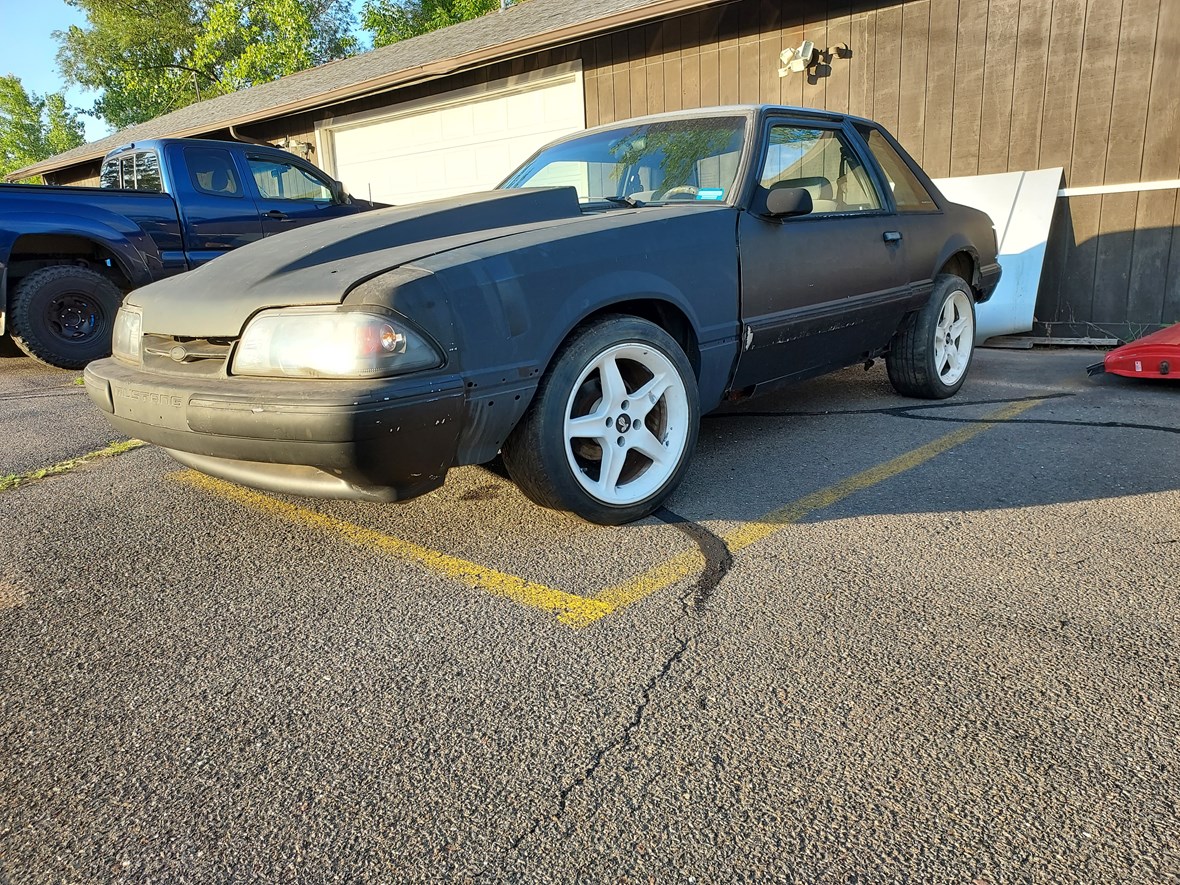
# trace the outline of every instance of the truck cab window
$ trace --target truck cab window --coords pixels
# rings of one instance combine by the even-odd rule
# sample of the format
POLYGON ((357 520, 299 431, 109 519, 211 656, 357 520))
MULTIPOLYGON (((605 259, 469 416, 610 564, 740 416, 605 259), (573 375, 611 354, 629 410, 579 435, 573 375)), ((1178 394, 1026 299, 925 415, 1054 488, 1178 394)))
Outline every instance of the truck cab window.
POLYGON ((238 197, 242 195, 242 189, 234 169, 231 157, 227 151, 208 148, 185 148, 184 154, 193 186, 200 192, 216 196, 238 197))

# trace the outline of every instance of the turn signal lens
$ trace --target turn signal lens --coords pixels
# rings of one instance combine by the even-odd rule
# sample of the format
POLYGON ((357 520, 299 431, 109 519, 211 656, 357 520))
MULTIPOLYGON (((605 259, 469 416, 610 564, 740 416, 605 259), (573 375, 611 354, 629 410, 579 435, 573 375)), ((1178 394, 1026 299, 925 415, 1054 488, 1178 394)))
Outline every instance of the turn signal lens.
POLYGON ((142 364, 142 313, 140 308, 124 306, 120 308, 117 314, 112 335, 112 353, 116 358, 137 364, 142 364))

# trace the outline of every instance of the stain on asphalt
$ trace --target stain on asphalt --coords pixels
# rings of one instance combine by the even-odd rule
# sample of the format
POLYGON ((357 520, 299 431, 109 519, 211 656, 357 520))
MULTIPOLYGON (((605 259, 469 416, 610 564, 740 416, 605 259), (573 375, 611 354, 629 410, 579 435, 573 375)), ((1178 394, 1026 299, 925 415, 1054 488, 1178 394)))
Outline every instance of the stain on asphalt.
POLYGON ((503 490, 502 487, 495 484, 487 484, 474 489, 468 490, 459 496, 459 500, 473 502, 491 500, 500 496, 503 490))

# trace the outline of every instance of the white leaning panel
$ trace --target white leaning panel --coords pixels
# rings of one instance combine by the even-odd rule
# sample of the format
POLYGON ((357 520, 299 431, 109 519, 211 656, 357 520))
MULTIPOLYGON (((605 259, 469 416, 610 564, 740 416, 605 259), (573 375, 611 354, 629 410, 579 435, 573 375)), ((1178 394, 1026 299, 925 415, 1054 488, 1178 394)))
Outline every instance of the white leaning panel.
POLYGON ((982 210, 992 218, 999 245, 999 262, 1003 270, 1001 281, 992 297, 978 308, 976 342, 982 342, 990 337, 1026 332, 1032 329, 1034 312, 1050 227, 1063 171, 1058 167, 1040 170, 942 179, 936 179, 935 184, 947 199, 982 210))

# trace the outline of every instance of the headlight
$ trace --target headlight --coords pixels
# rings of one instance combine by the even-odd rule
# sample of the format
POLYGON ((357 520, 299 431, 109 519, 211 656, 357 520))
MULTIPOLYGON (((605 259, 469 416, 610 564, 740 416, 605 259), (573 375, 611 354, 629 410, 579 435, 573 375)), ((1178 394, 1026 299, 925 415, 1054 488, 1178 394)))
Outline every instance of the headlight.
POLYGON ((383 377, 441 365, 442 359, 434 347, 405 323, 381 314, 320 308, 289 308, 261 312, 249 322, 235 352, 232 367, 233 374, 254 376, 349 379, 383 377))
POLYGON ((112 338, 112 352, 114 356, 137 364, 142 363, 142 313, 140 308, 123 306, 119 309, 114 326, 112 338))

